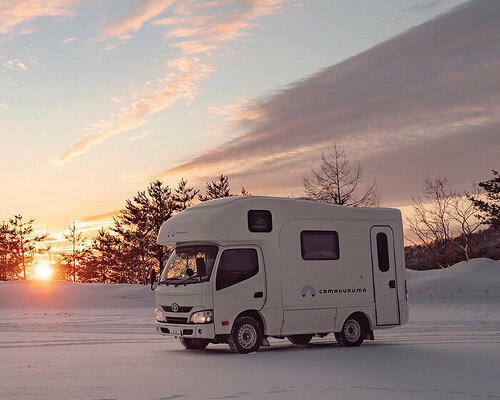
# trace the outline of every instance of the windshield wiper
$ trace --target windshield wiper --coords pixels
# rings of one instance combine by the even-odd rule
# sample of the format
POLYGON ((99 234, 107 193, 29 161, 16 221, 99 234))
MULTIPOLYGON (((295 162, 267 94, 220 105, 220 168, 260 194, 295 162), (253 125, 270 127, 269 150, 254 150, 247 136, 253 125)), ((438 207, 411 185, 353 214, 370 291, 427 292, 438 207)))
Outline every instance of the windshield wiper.
POLYGON ((191 280, 192 279, 198 277, 200 278, 200 282, 201 280, 201 276, 197 275, 193 275, 193 276, 185 278, 185 279, 173 285, 176 287, 182 284, 184 284, 191 280))
POLYGON ((169 281, 175 280, 176 281, 182 278, 178 278, 174 277, 172 278, 168 278, 164 280, 159 281, 158 283, 159 285, 162 284, 166 284, 173 283, 169 281))

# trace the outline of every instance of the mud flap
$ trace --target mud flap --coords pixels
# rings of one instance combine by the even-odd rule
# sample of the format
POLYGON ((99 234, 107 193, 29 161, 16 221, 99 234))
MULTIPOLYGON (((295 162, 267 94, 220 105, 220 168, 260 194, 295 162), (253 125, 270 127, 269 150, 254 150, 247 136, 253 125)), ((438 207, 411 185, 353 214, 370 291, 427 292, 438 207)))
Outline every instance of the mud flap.
POLYGON ((365 338, 365 340, 374 340, 374 335, 373 330, 370 330, 367 334, 365 338))
POLYGON ((267 338, 265 337, 263 337, 261 342, 261 346, 270 346, 270 344, 267 338))

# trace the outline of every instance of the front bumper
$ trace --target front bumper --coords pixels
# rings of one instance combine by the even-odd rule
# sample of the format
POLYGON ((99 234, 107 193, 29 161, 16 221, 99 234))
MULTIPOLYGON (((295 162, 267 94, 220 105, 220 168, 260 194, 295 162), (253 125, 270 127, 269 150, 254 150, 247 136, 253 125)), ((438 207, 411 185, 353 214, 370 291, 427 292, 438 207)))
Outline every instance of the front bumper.
POLYGON ((181 337, 192 338, 215 339, 215 329, 213 323, 203 324, 175 324, 164 322, 157 321, 157 330, 166 336, 181 337))

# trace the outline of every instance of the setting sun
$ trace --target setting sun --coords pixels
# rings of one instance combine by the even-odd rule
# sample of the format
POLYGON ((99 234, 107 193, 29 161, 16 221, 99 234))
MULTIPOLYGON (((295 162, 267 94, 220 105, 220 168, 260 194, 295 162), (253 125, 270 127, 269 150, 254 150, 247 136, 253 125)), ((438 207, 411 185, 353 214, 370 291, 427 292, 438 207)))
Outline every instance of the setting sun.
POLYGON ((35 279, 40 280, 50 280, 54 272, 49 262, 47 261, 39 261, 35 266, 35 279))

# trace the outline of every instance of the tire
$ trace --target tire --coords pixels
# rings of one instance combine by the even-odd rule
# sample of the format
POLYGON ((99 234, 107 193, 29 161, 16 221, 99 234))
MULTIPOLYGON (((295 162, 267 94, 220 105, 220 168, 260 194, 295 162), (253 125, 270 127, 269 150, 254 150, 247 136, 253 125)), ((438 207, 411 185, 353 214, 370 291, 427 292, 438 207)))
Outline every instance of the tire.
POLYGON ((228 338, 228 343, 233 353, 245 354, 257 351, 261 344, 263 336, 261 325, 254 317, 245 316, 237 319, 235 322, 228 338))
POLYGON ((209 340, 205 339, 186 338, 182 337, 180 339, 181 344, 187 349, 192 350, 201 350, 206 348, 209 343, 209 340))
POLYGON ((341 332, 335 332, 335 337, 339 345, 345 347, 356 347, 361 345, 367 335, 368 329, 366 325, 366 321, 362 318, 358 316, 354 315, 349 317, 344 323, 341 332))
POLYGON ((292 344, 297 345, 307 345, 312 340, 313 336, 312 334, 302 334, 298 335, 292 335, 287 337, 287 338, 292 344))

